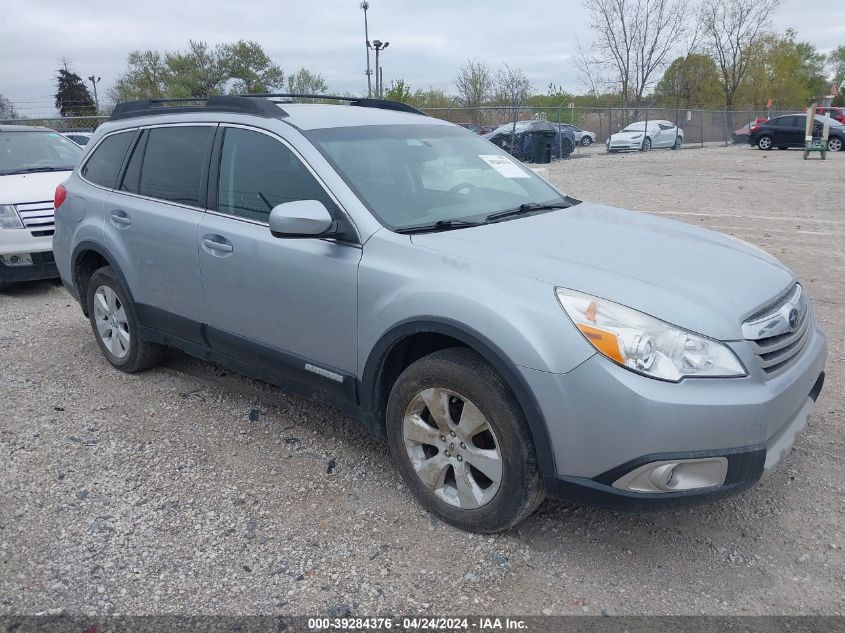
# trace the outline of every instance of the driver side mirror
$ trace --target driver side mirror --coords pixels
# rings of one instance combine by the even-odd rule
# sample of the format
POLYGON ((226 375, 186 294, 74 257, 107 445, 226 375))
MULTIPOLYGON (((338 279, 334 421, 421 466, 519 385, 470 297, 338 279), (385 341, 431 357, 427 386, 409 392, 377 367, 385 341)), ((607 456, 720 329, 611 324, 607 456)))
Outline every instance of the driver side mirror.
POLYGON ((278 238, 308 238, 333 236, 337 228, 337 223, 333 218, 322 202, 315 200, 301 200, 279 204, 272 209, 269 216, 269 226, 271 234, 278 238))

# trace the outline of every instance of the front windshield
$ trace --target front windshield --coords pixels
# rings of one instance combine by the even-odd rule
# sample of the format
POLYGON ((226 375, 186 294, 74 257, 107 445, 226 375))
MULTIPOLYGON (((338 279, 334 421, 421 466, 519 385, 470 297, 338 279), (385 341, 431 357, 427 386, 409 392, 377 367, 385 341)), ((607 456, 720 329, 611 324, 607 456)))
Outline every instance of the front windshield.
POLYGON ((330 128, 314 130, 305 133, 381 222, 393 230, 453 220, 483 220, 488 214, 518 207, 523 204, 561 201, 561 195, 544 180, 488 141, 462 128, 442 125, 412 124, 330 128))
POLYGON ((33 171, 57 171, 72 170, 83 153, 83 149, 59 133, 42 131, 15 131, 11 132, 0 132, 0 175, 33 171))
POLYGON ((637 122, 639 123, 634 123, 626 127, 621 131, 625 132, 629 132, 642 131, 645 129, 645 122, 637 122))

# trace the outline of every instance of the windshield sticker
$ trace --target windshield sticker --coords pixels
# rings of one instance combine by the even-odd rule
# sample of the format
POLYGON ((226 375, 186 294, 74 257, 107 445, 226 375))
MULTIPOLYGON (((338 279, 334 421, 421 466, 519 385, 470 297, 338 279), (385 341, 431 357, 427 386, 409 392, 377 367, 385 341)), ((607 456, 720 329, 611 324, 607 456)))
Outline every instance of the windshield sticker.
POLYGON ((504 177, 509 178, 528 178, 531 177, 516 164, 507 157, 499 155, 479 155, 479 157, 504 177))

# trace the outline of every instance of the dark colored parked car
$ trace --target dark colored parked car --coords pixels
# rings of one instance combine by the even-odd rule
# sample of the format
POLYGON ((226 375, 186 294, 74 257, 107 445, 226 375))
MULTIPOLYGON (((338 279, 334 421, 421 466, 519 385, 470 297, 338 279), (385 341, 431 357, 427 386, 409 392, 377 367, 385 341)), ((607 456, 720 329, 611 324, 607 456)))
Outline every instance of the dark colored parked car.
POLYGON ((484 137, 520 160, 528 160, 531 156, 532 139, 534 135, 546 133, 554 136, 550 138, 552 157, 565 158, 571 154, 575 147, 574 135, 571 130, 561 129, 557 125, 544 120, 524 120, 517 121, 515 127, 513 122, 503 124, 492 132, 484 135, 484 137))
MULTIPOLYGON (((805 144, 806 114, 792 114, 776 117, 766 122, 752 127, 748 139, 749 144, 755 145, 762 150, 769 150, 776 146, 779 150, 794 147, 803 148, 805 144)), ((829 120, 830 128, 828 140, 828 150, 832 152, 841 151, 845 142, 845 126, 834 120, 830 120, 825 117, 817 116, 814 128, 814 136, 821 136, 823 125, 829 120)))
POLYGON ((829 113, 831 118, 840 123, 845 124, 845 107, 840 107, 834 106, 830 107, 826 106, 819 106, 816 110, 817 115, 825 116, 829 113))

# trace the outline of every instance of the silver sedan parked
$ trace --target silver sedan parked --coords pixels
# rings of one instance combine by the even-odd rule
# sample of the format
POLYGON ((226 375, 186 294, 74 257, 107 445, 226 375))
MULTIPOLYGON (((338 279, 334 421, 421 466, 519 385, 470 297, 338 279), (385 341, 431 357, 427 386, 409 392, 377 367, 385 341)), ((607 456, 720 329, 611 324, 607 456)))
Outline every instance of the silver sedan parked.
POLYGON ((632 123, 609 138, 606 143, 607 151, 611 153, 628 150, 647 151, 653 148, 662 148, 679 149, 684 143, 684 134, 683 130, 670 121, 662 120, 654 120, 652 121, 643 121, 632 123))

